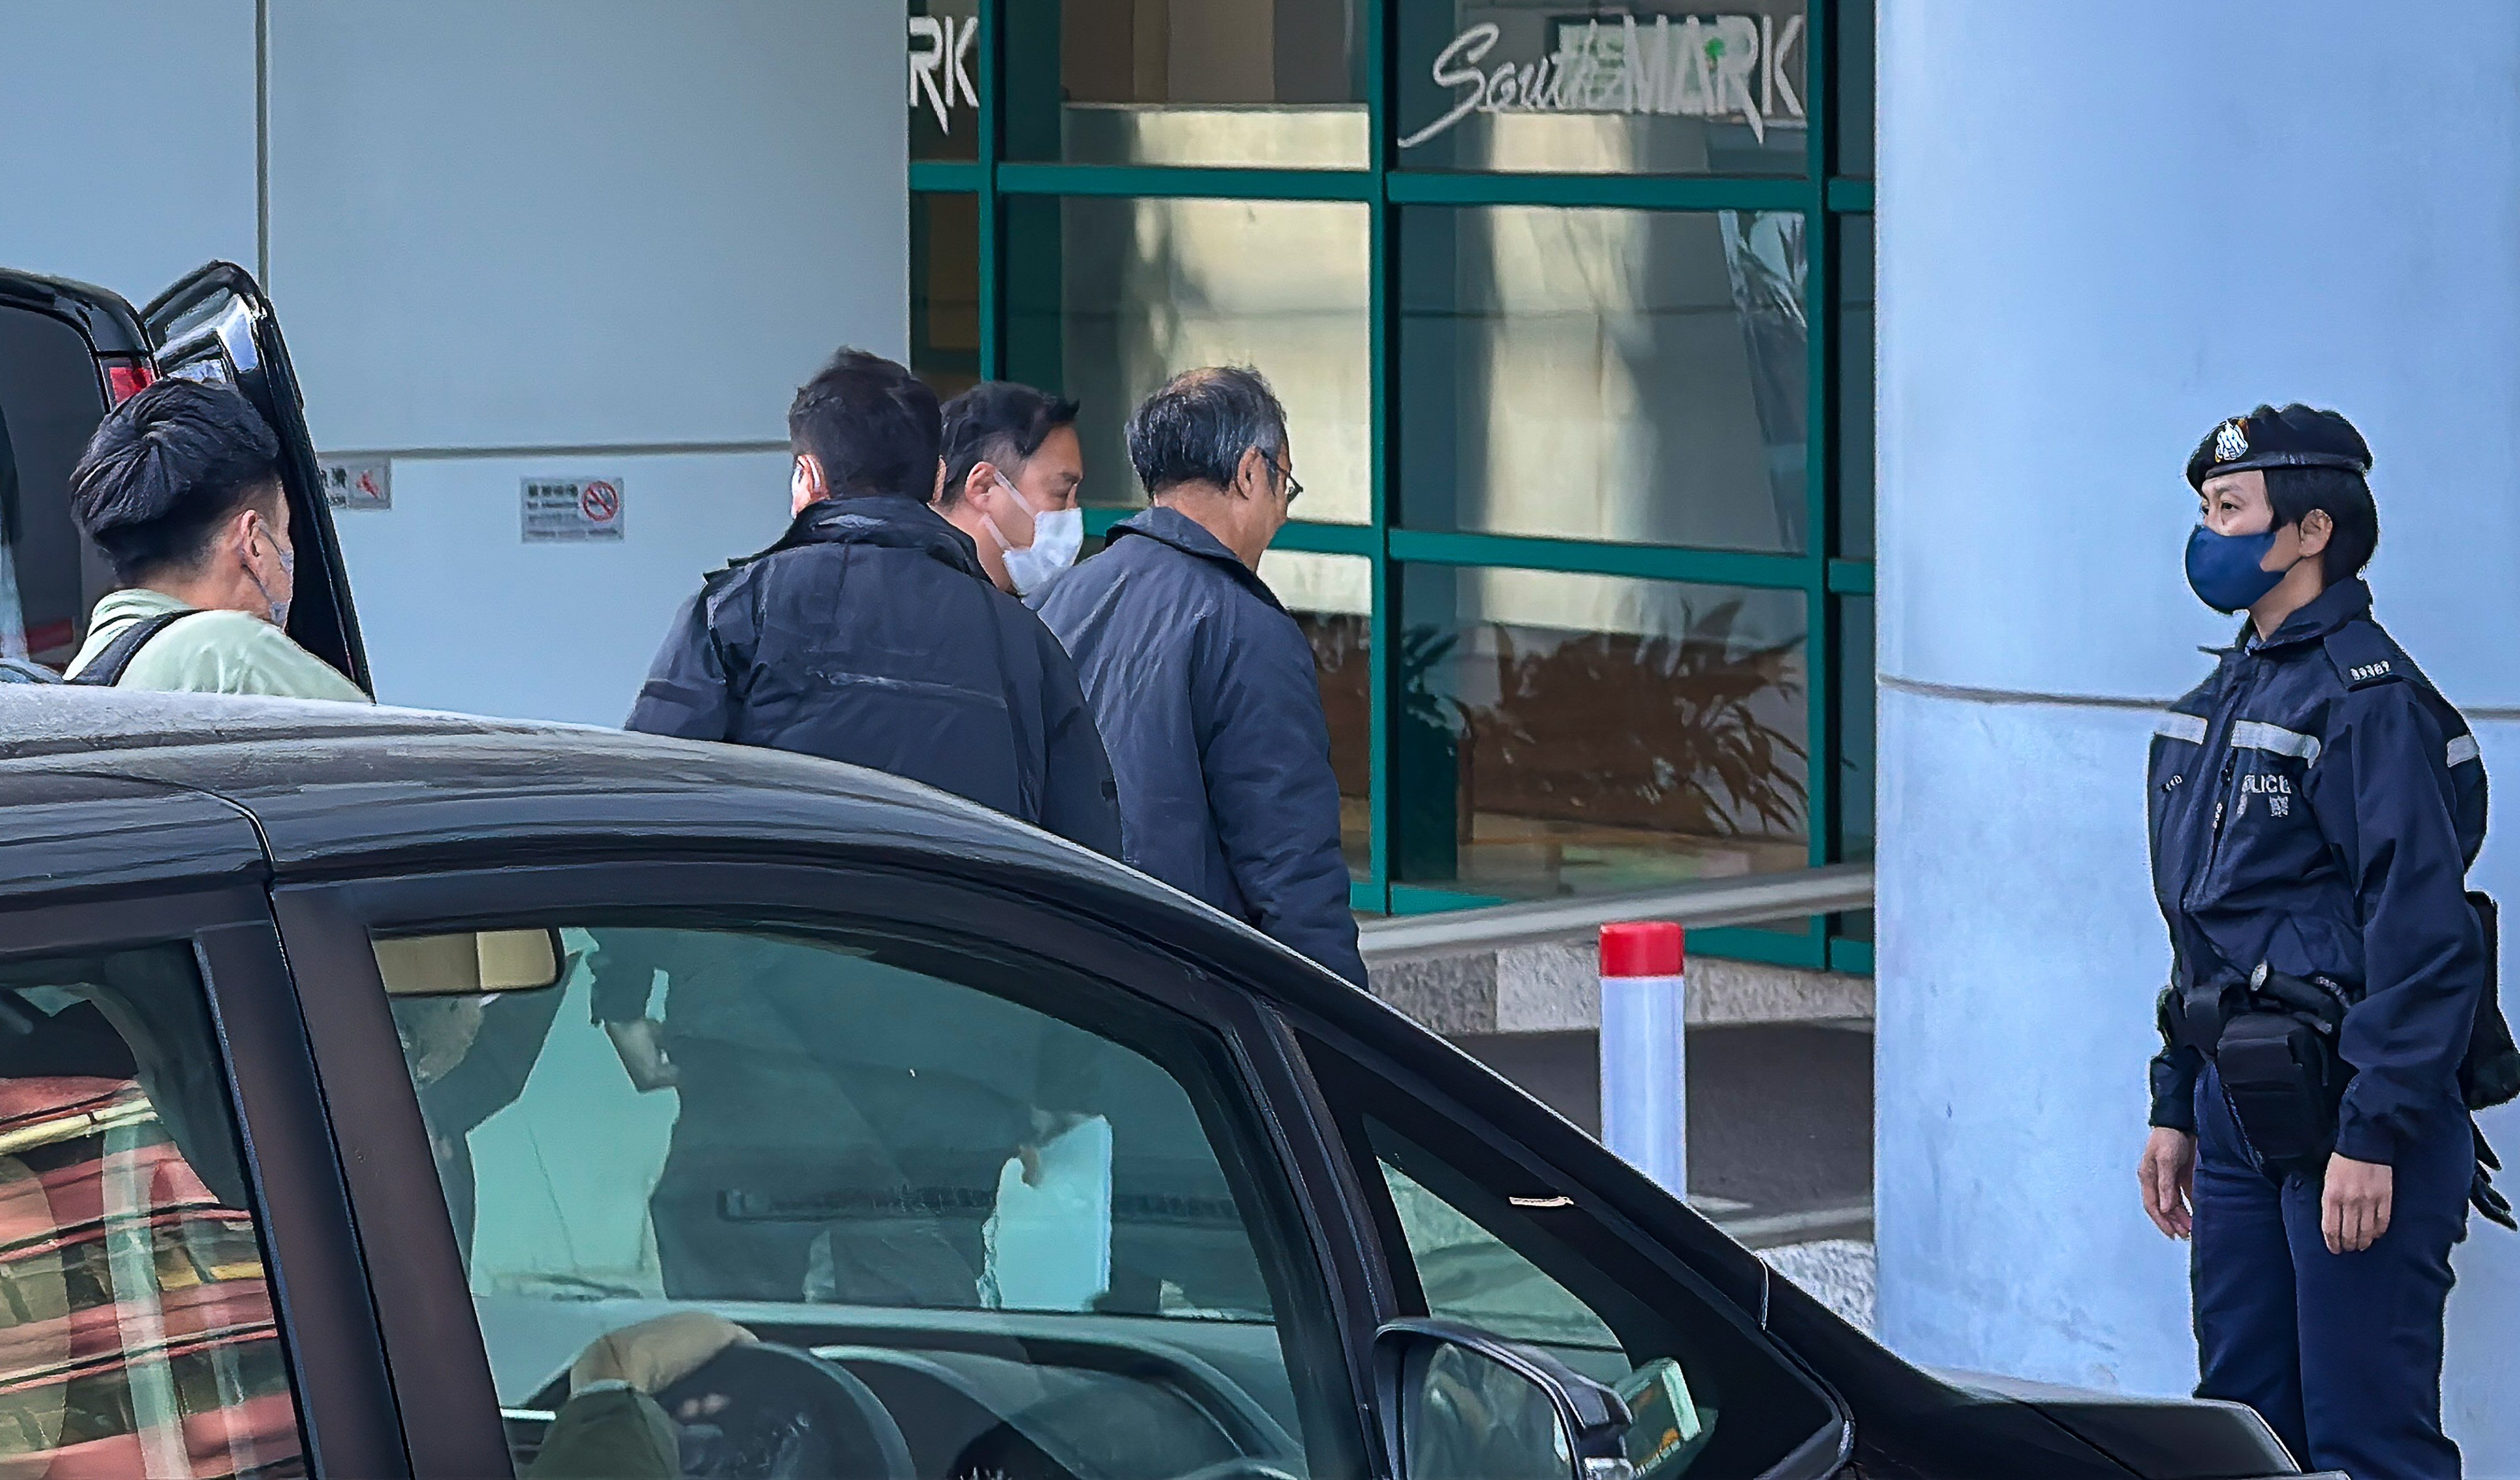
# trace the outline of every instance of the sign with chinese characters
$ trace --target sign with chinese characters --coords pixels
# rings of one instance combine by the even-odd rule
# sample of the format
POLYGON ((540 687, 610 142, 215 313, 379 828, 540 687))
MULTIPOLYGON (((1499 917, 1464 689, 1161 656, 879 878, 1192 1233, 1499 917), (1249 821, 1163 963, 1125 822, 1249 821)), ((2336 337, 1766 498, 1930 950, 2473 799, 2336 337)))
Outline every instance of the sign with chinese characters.
POLYGON ((353 458, 320 458, 319 470, 325 500, 336 511, 385 511, 391 508, 391 460, 378 456, 353 458))
POLYGON ((963 19, 950 16, 913 16, 908 19, 909 107, 915 112, 923 103, 934 114, 940 132, 951 133, 951 112, 966 105, 976 110, 978 102, 971 67, 979 23, 977 17, 963 19))
POLYGON ((1744 122, 1762 144, 1772 121, 1801 122, 1806 117, 1796 70, 1786 60, 1802 43, 1805 19, 1741 16, 1628 16, 1556 22, 1551 37, 1554 50, 1534 60, 1492 59, 1504 32, 1493 22, 1474 24, 1461 32, 1434 57, 1430 71, 1435 84, 1456 91, 1450 110, 1398 141, 1402 149, 1414 148, 1443 134, 1473 113, 1527 112, 1671 115, 1744 122))
POLYGON ((620 541, 623 537, 623 482, 617 477, 563 478, 528 476, 521 480, 521 536, 526 543, 557 542, 620 541))

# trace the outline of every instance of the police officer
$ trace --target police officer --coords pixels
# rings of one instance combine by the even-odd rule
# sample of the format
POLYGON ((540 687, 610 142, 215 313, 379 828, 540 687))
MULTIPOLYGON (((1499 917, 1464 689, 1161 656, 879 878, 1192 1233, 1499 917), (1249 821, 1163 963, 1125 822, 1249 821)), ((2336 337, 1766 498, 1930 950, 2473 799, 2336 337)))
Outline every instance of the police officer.
POLYGON ((2152 1128, 2139 1172, 2145 1210, 2166 1235, 2193 1238, 2190 1266, 2203 1395, 2256 1408, 2305 1464, 2369 1480, 2457 1475, 2460 1458, 2439 1418, 2444 1310, 2472 1186, 2483 1187, 2459 1071, 2489 971, 2485 928, 2462 884, 2485 834, 2487 780, 2469 728, 2371 616, 2371 594, 2360 576, 2377 542, 2366 442, 2343 416, 2296 404, 2227 420, 2206 436, 2186 465, 2203 509, 2184 560, 2191 588, 2211 607, 2247 618, 2212 675, 2163 716, 2150 754, 2149 818, 2155 889, 2174 946, 2174 979, 2161 1004, 2166 1045, 2151 1066, 2152 1128))

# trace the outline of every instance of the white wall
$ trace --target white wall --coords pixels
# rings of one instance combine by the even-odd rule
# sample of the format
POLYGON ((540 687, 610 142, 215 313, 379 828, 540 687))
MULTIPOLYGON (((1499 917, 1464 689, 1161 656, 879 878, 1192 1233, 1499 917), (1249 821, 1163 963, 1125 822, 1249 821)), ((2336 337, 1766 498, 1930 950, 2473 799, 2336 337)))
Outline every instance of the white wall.
MULTIPOLYGON (((1880 0, 1880 814, 1878 1207, 1883 1332, 1916 1360, 2166 1394, 2194 1382, 2182 1251, 2153 1234, 2135 1198, 2152 1004, 2168 956, 2146 882, 2141 780, 2150 706, 2185 691, 2207 670, 2195 648, 2230 633, 2184 589, 2180 553, 2194 513, 2183 457, 2213 423, 2269 398, 2340 407, 2373 443, 2384 538, 2371 573, 2381 616, 2477 724, 2488 765, 2520 763, 2520 675, 2505 635, 2520 623, 2520 502, 2512 499, 2520 398, 2520 28, 2504 0, 2443 0, 2399 44, 2377 45, 2367 5, 2304 0, 2272 25, 2262 8, 2152 0, 2027 6, 2008 0, 1880 0)), ((2520 1315, 2520 1239, 2480 1222, 2458 1254, 2447 1403, 2474 1474, 2520 1474, 2520 1415, 2498 1403, 2520 1372, 2504 1332, 2520 1315)), ((2508 896, 2520 887, 2512 845, 2490 843, 2474 879, 2508 896)), ((2506 1149, 2520 1148, 2520 1114, 2488 1118, 2506 1149)))
POLYGON ((338 516, 381 697, 389 701, 604 723, 619 722, 669 616, 705 570, 770 540, 786 522, 785 409, 795 387, 841 342, 903 356, 908 340, 904 31, 899 0, 454 0, 386 4, 269 0, 261 38, 252 0, 34 0, 11 6, 0 73, 0 262, 99 282, 139 302, 211 256, 261 262, 306 393, 310 425, 324 452, 394 454, 394 508, 338 516), (518 481, 528 471, 622 476, 625 539, 616 545, 523 546, 518 481), (51 65, 58 56, 112 57, 117 86, 100 95, 92 71, 51 65), (267 81, 267 135, 256 125, 257 47, 267 81))

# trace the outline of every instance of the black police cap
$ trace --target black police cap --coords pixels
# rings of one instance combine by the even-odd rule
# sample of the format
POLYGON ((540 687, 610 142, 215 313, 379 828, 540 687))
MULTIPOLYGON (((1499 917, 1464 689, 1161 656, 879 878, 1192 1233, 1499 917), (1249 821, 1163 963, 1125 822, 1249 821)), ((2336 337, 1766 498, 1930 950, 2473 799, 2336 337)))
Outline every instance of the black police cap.
POLYGON ((2280 467, 2329 467, 2368 472, 2373 459, 2364 438, 2342 414, 2294 403, 2278 409, 2263 404, 2245 416, 2226 420, 2204 437, 2185 465, 2190 486, 2200 489, 2205 479, 2226 473, 2280 467))

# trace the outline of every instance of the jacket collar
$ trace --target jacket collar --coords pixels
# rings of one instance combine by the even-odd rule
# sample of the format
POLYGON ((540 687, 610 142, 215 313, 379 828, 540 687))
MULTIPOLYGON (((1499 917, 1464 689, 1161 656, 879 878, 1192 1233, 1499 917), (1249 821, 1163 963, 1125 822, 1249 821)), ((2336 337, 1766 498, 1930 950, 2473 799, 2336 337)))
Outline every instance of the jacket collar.
POLYGON ((1178 511, 1164 506, 1152 506, 1113 525, 1106 537, 1106 543, 1123 535, 1141 535, 1223 568, 1230 576, 1281 611, 1283 606, 1260 576, 1202 525, 1178 511))
POLYGON ((2291 614, 2274 633, 2263 639, 2256 638, 2245 616, 2235 644, 2237 650, 2263 652, 2322 640, 2349 622, 2369 617, 2372 602, 2368 586, 2359 577, 2350 577, 2327 587, 2319 596, 2291 614))
POLYGON ((857 495, 820 500, 797 515, 780 540, 757 555, 732 563, 738 565, 788 550, 813 545, 856 545, 916 551, 987 583, 973 541, 922 501, 899 495, 857 495))

